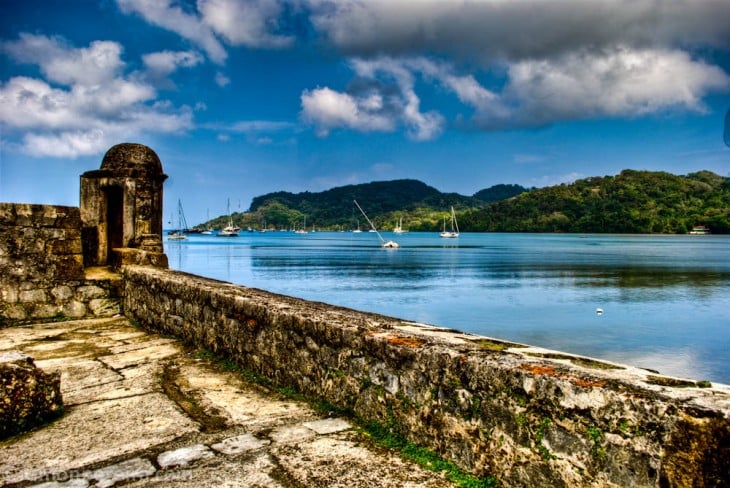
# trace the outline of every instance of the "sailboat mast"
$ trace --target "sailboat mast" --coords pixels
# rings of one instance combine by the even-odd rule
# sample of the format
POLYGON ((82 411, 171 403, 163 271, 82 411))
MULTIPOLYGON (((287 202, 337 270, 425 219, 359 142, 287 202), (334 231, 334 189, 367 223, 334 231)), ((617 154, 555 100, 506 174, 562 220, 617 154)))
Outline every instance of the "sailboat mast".
POLYGON ((230 198, 228 198, 227 203, 227 211, 229 215, 229 226, 232 227, 233 227, 232 219, 232 215, 230 209, 230 198))
POLYGON ((356 200, 353 200, 355 204, 360 211, 366 219, 375 233, 376 233, 381 241, 381 242, 385 242, 385 241, 379 233, 374 225, 365 213, 356 200))
POLYGON ((184 215, 183 207, 180 198, 178 201, 178 226, 180 231, 187 231, 188 227, 186 219, 184 215))

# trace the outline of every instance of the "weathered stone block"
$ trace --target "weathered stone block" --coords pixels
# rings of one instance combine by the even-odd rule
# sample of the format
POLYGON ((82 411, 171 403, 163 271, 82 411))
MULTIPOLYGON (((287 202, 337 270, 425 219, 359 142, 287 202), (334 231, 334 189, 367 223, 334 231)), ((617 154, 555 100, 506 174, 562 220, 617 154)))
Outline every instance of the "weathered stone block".
POLYGON ((31 357, 16 351, 0 352, 0 439, 22 432, 53 419, 62 413, 63 404, 60 389, 60 373, 47 373, 36 367, 31 357))
POLYGON ((34 225, 34 221, 33 217, 32 206, 28 204, 15 204, 15 217, 14 222, 16 226, 29 227, 34 225))
POLYGON ((21 305, 17 304, 12 304, 6 306, 4 310, 1 312, 1 316, 3 316, 7 319, 14 320, 25 320, 27 317, 27 312, 25 308, 21 305))
POLYGON ((33 205, 34 220, 36 224, 46 227, 51 227, 55 226, 59 211, 57 207, 48 205, 33 205))
POLYGON ((58 306, 54 304, 36 304, 33 308, 30 314, 32 318, 43 319, 47 319, 55 317, 60 311, 58 306))
POLYGON ((73 291, 70 286, 64 285, 54 287, 51 291, 51 293, 58 301, 65 301, 73 296, 73 291))
POLYGON ((131 480, 139 480, 153 475, 157 471, 148 459, 138 457, 120 462, 116 464, 95 470, 88 474, 88 477, 97 482, 94 486, 101 488, 106 488, 111 487, 122 481, 131 480))
POLYGON ((48 248, 48 252, 52 254, 58 255, 77 254, 81 254, 81 242, 76 240, 61 239, 57 239, 49 242, 48 248))
POLYGON ((117 248, 112 251, 111 264, 116 270, 128 265, 133 265, 152 266, 162 268, 168 268, 168 260, 166 254, 146 251, 134 248, 117 248))
POLYGON ((18 302, 19 298, 19 292, 17 287, 13 284, 8 283, 4 283, 0 291, 0 298, 3 302, 10 303, 14 303, 18 302))
POLYGON ((168 256, 164 253, 148 253, 148 264, 155 267, 162 268, 169 268, 168 256))
POLYGON ((105 298, 91 300, 88 305, 89 309, 93 314, 95 316, 101 317, 112 316, 120 313, 120 303, 116 300, 105 298))
POLYGON ((15 225, 15 219, 14 204, 8 203, 0 203, 0 225, 6 227, 11 225, 15 225))
MULTIPOLYGON (((42 255, 43 258, 46 258, 45 244, 46 239, 43 235, 43 233, 36 229, 25 227, 18 234, 15 241, 15 256, 38 255, 42 255)), ((39 256, 32 256, 35 260, 39 259, 39 256)))
POLYGON ((87 313, 87 308, 83 303, 76 301, 70 301, 63 306, 63 314, 68 317, 75 318, 80 318, 84 317, 87 313))
POLYGON ((44 238, 49 244, 53 241, 66 239, 66 233, 67 233, 66 229, 60 228, 51 227, 43 229, 41 234, 44 238))
POLYGON ((62 255, 56 256, 54 279, 69 280, 82 279, 84 278, 83 257, 81 254, 74 254, 70 255, 62 255))
POLYGON ((47 299, 45 290, 41 289, 33 289, 29 290, 24 290, 20 291, 19 297, 19 301, 23 303, 44 303, 47 299))
POLYGON ((92 285, 87 285, 78 287, 76 291, 76 297, 81 301, 87 302, 93 299, 101 298, 106 296, 106 293, 104 289, 100 287, 92 285))
POLYGON ((57 228, 74 229, 81 229, 81 222, 80 209, 76 207, 55 206, 56 213, 55 215, 55 219, 52 225, 57 228))

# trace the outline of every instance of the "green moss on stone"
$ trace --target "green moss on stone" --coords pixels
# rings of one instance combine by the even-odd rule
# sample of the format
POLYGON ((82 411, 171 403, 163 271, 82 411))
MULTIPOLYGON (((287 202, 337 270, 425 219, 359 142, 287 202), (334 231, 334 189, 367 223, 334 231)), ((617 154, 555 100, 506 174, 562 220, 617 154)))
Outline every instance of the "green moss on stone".
POLYGON ((651 384, 662 386, 674 387, 677 388, 696 387, 700 386, 699 383, 695 383, 694 381, 685 380, 674 378, 669 377, 652 375, 648 375, 646 381, 651 384))
POLYGON ((588 358, 580 357, 557 353, 541 353, 527 352, 525 355, 542 358, 560 360, 567 360, 576 365, 592 369, 602 369, 606 370, 619 369, 625 369, 623 367, 611 364, 588 358))
POLYGON ((488 339, 479 339, 479 340, 472 341, 481 348, 486 350, 500 352, 510 348, 523 348, 527 346, 519 344, 488 339))

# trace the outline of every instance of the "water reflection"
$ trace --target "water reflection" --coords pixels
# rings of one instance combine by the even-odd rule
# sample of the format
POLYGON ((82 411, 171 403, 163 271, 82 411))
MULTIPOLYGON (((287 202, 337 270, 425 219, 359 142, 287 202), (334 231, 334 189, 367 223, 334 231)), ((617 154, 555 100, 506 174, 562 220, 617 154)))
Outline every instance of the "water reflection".
POLYGON ((730 383, 730 334, 725 316, 730 304, 730 236, 708 236, 698 239, 686 236, 597 236, 466 234, 444 246, 437 235, 405 234, 397 237, 401 249, 384 251, 372 235, 321 233, 298 238, 290 234, 269 233, 233 239, 196 237, 166 245, 171 267, 206 276, 281 293, 527 343, 641 365, 654 360, 656 370, 730 383), (597 318, 594 310, 604 308, 605 314, 597 318))

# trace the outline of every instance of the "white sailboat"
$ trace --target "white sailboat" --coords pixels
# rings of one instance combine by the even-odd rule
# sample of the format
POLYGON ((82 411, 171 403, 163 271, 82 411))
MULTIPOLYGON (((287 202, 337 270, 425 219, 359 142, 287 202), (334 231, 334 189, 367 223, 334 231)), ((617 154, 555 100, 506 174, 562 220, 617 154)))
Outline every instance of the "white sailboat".
MULTIPOLYGON (((207 228, 200 233, 206 235, 211 235, 212 233, 212 229, 209 227, 207 228)), ((208 208, 207 210, 207 220, 209 223, 210 219, 210 213, 208 208)))
POLYGON ((297 234, 299 234, 303 235, 308 234, 308 231, 306 229, 306 215, 304 218, 302 227, 300 229, 296 229, 294 232, 297 234))
POLYGON ((401 218, 400 216, 398 225, 394 228, 393 232, 397 234, 401 234, 406 232, 408 231, 404 231, 402 227, 402 216, 401 218))
POLYGON ((459 233, 458 224, 456 220, 455 212, 453 206, 451 208, 451 230, 449 231, 446 230, 446 219, 444 219, 444 230, 440 233, 440 237, 445 238, 454 238, 459 237, 459 233))
POLYGON ((232 219, 232 215, 230 211, 230 199, 228 199, 228 203, 227 207, 229 218, 229 225, 220 230, 217 234, 217 236, 222 237, 234 237, 238 236, 239 228, 233 225, 232 219))
POLYGON ((396 242, 392 241, 385 241, 377 230, 372 222, 367 216, 356 200, 353 200, 355 204, 372 228, 372 232, 376 233, 381 242, 381 247, 386 248, 397 248, 400 246, 396 242))
POLYGON ((185 220, 181 202, 181 200, 178 200, 178 228, 168 233, 168 240, 182 240, 186 239, 185 231, 187 230, 187 224, 185 220))

